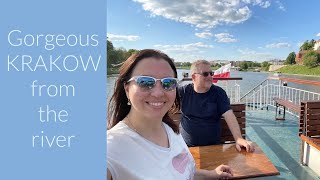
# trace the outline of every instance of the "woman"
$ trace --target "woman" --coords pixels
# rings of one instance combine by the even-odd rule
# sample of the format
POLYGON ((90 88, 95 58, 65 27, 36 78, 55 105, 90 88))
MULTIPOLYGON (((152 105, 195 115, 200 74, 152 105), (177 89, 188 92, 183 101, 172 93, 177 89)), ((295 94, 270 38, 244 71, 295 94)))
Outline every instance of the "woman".
POLYGON ((173 121, 168 114, 180 108, 180 100, 176 90, 177 84, 177 72, 172 59, 165 54, 156 50, 146 49, 130 56, 124 63, 120 69, 120 74, 115 86, 114 94, 111 98, 108 111, 109 127, 107 134, 107 155, 108 179, 131 179, 129 180, 138 179, 203 179, 228 178, 233 175, 229 167, 222 165, 211 171, 203 170, 195 170, 195 163, 191 154, 188 149, 179 132, 179 127, 173 121))

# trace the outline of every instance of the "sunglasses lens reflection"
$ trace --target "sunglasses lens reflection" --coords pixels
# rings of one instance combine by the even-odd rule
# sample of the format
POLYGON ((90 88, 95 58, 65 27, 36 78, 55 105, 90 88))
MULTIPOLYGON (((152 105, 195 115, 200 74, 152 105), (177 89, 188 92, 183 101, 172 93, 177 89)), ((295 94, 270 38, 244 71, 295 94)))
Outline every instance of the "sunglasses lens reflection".
POLYGON ((177 83, 176 79, 170 78, 165 78, 161 80, 162 84, 162 87, 166 90, 172 90, 176 88, 177 84, 177 83))
POLYGON ((136 81, 138 85, 142 88, 146 89, 150 89, 154 87, 155 85, 155 80, 153 78, 145 77, 138 77, 136 81))
MULTIPOLYGON (((139 86, 140 87, 144 89, 153 89, 151 88, 155 87, 156 81, 157 80, 151 77, 147 77, 143 76, 145 77, 138 77, 136 80, 136 81, 139 86)), ((173 78, 165 78, 161 79, 161 84, 163 88, 164 89, 169 91, 175 89, 177 86, 177 80, 173 78)))

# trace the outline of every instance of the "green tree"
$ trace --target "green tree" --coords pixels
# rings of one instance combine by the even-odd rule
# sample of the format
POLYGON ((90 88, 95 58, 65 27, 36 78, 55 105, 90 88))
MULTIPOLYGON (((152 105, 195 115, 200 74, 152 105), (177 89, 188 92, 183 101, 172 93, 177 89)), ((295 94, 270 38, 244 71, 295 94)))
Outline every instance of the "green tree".
POLYGON ((302 58, 303 63, 305 66, 312 67, 318 66, 320 62, 320 54, 314 51, 310 51, 306 53, 305 53, 302 58))
POLYGON ((264 71, 268 71, 271 64, 269 62, 265 61, 263 62, 262 63, 262 68, 264 71))
POLYGON ((316 41, 313 39, 310 41, 306 40, 300 47, 300 51, 307 50, 313 50, 314 45, 316 41))
POLYGON ((181 66, 181 62, 174 62, 174 63, 176 67, 180 67, 181 66))
POLYGON ((191 66, 191 63, 189 62, 184 62, 183 65, 185 66, 189 66, 187 67, 191 66))
POLYGON ((254 62, 253 65, 253 67, 261 67, 261 63, 257 62, 254 62))
POLYGON ((314 45, 316 41, 313 39, 309 42, 308 46, 308 50, 313 50, 314 45))
POLYGON ((286 59, 285 64, 291 64, 289 65, 293 64, 296 64, 295 60, 296 56, 295 52, 291 52, 286 59))
POLYGON ((117 60, 118 62, 117 52, 116 52, 114 47, 111 41, 107 40, 107 66, 109 67, 113 65, 111 64, 116 64, 117 60))
POLYGON ((249 61, 247 63, 248 68, 251 67, 253 67, 253 62, 249 61))
POLYGON ((126 60, 129 56, 127 56, 127 50, 125 48, 121 47, 116 49, 116 53, 118 57, 116 63, 118 64, 126 60))
POLYGON ((307 50, 309 45, 309 43, 307 39, 300 47, 300 51, 307 50))
POLYGON ((133 49, 129 49, 127 53, 127 58, 131 56, 133 54, 138 52, 140 50, 133 49))
POLYGON ((240 68, 244 70, 247 70, 248 69, 248 65, 247 62, 241 62, 240 64, 240 68))
POLYGON ((267 61, 263 61, 265 62, 262 62, 262 67, 266 67, 270 65, 269 64, 267 61))

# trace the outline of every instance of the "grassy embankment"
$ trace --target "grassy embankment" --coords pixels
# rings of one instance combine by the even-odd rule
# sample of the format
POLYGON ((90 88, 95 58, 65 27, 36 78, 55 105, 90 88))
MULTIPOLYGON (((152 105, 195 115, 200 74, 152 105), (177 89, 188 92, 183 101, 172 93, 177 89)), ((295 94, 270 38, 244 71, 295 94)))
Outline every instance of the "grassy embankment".
POLYGON ((279 72, 289 74, 294 74, 305 75, 320 76, 320 66, 314 67, 313 68, 305 66, 299 65, 290 65, 283 67, 273 72, 279 72))

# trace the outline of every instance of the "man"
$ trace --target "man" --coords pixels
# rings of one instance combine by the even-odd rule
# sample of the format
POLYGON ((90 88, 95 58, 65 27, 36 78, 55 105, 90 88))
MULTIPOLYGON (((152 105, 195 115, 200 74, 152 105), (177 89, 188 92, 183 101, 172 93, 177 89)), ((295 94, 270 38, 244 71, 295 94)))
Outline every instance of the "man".
POLYGON ((248 152, 254 152, 254 147, 251 142, 242 138, 237 120, 230 106, 230 102, 225 91, 221 88, 212 84, 212 76, 213 74, 209 62, 204 60, 198 60, 192 64, 191 68, 192 82, 194 83, 179 87, 179 92, 181 99, 181 109, 182 113, 181 120, 181 133, 188 146, 200 146, 216 144, 220 144, 221 132, 221 125, 220 120, 222 115, 225 119, 236 142, 236 147, 239 152, 244 146, 248 152))

